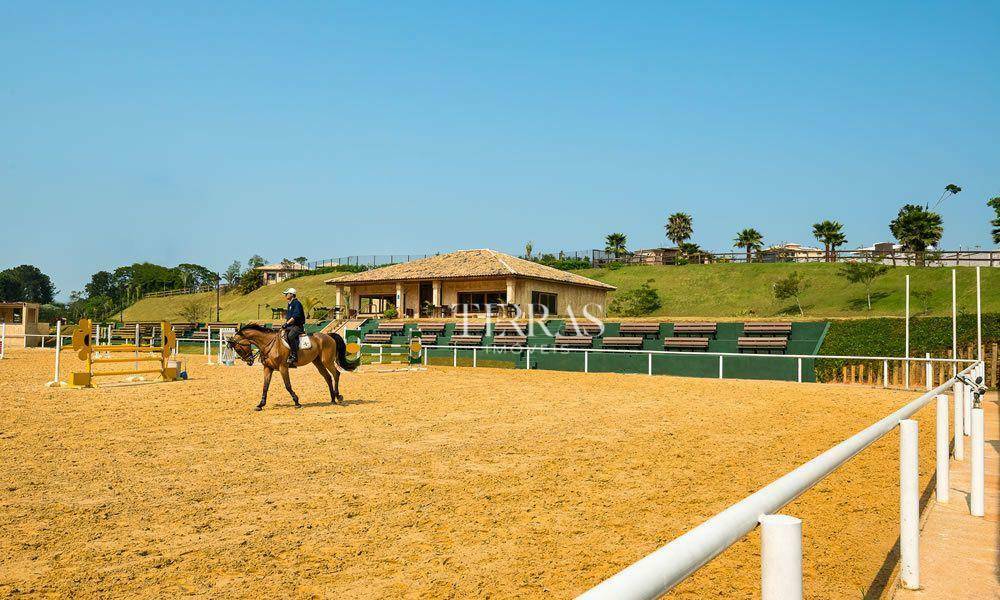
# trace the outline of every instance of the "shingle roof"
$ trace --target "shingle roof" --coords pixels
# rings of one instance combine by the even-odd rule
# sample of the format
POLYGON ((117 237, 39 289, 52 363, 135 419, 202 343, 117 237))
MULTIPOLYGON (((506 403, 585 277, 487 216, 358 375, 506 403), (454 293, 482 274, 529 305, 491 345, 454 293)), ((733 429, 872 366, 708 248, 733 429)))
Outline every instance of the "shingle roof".
POLYGON ((488 249, 475 249, 443 254, 357 273, 347 274, 327 280, 327 284, 347 285, 365 283, 378 283, 421 280, 499 277, 508 277, 537 279, 608 290, 616 290, 613 286, 585 277, 488 249))

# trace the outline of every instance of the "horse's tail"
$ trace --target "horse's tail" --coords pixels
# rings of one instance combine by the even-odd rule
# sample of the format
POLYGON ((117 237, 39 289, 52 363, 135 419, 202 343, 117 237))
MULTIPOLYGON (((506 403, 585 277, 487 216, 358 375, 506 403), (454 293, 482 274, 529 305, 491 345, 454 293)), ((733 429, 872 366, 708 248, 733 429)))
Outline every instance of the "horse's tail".
POLYGON ((359 363, 352 363, 347 359, 346 350, 346 344, 342 336, 332 331, 330 334, 334 340, 336 348, 336 360, 339 368, 345 371, 353 371, 357 369, 359 363))

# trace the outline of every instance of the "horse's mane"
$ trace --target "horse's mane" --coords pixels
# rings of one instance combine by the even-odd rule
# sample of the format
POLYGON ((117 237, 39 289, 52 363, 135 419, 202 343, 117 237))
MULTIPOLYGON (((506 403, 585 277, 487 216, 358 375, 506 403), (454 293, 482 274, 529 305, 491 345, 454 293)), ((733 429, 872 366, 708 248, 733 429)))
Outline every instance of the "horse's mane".
POLYGON ((265 333, 274 333, 275 330, 258 324, 248 324, 243 326, 239 329, 239 333, 246 331, 255 331, 265 333))

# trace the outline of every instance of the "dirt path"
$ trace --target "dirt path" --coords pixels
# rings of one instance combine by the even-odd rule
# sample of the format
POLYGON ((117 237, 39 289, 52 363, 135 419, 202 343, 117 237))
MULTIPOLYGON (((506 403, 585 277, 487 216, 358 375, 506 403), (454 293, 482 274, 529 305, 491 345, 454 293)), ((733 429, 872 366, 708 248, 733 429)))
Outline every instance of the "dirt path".
MULTIPOLYGON (((293 410, 280 383, 272 387, 272 402, 262 414, 250 411, 259 396, 260 369, 212 367, 193 357, 188 382, 90 390, 50 390, 41 386, 51 375, 52 352, 12 351, 0 365, 0 460, 4 490, 0 503, 0 594, 161 597, 167 595, 345 597, 569 597, 583 590, 906 402, 916 394, 812 384, 725 381, 622 375, 437 368, 421 373, 349 374, 342 379, 349 407, 329 406, 322 380, 309 369, 292 376, 305 408, 293 410)), ((786 509, 804 520, 806 595, 811 598, 859 598, 870 590, 897 538, 897 438, 893 433, 786 509)), ((758 540, 752 535, 698 573, 674 593, 684 598, 745 597, 756 595, 759 575, 758 540)), ((922 482, 925 486, 932 463, 932 412, 921 414, 922 482)))

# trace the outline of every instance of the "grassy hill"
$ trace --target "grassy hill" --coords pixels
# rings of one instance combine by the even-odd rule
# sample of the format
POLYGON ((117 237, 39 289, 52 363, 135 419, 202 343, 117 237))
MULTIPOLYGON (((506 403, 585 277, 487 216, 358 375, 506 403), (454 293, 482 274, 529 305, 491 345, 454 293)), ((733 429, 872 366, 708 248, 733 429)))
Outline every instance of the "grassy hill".
MULTIPOLYGON (((775 281, 795 270, 811 284, 802 297, 806 318, 860 318, 874 316, 902 316, 904 309, 904 276, 911 274, 911 287, 914 292, 929 290, 932 294, 925 300, 911 298, 912 314, 950 315, 951 268, 896 267, 873 285, 873 309, 866 310, 863 286, 849 284, 836 274, 839 267, 833 264, 715 264, 677 266, 629 266, 617 270, 587 269, 578 273, 616 286, 622 291, 635 288, 648 281, 659 294, 664 306, 652 316, 663 317, 759 318, 797 316, 797 309, 789 303, 775 301, 771 289, 775 281)), ((270 306, 283 307, 285 303, 280 291, 286 286, 280 284, 261 288, 248 295, 224 294, 221 300, 221 320, 244 322, 270 318, 270 306)), ((193 299, 200 299, 211 307, 214 320, 215 293, 142 300, 125 311, 125 320, 181 320, 181 306, 193 299)), ((333 287, 322 283, 336 274, 324 274, 295 278, 292 283, 299 291, 300 298, 316 297, 321 305, 333 305, 335 295, 333 287)), ((1000 268, 983 268, 983 312, 1000 312, 1000 268)), ((963 312, 975 312, 975 274, 973 268, 960 268, 958 273, 959 305, 963 312)))

